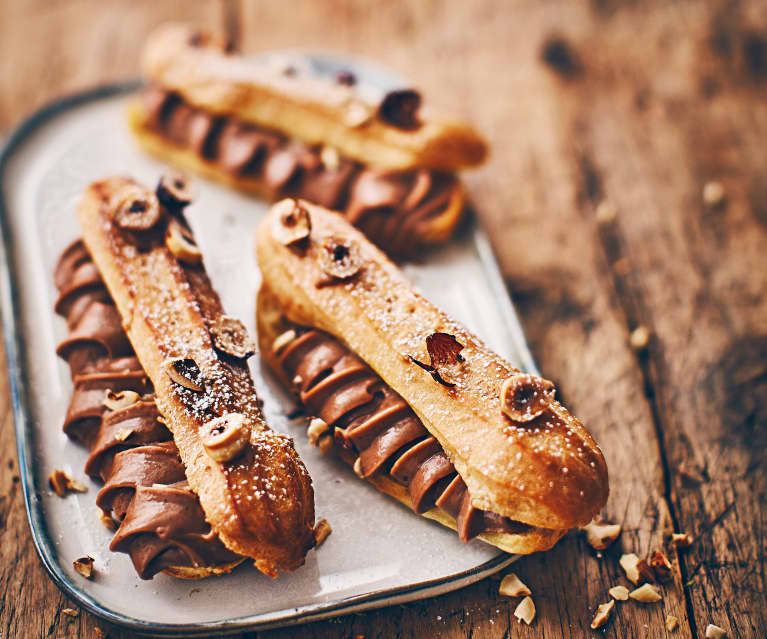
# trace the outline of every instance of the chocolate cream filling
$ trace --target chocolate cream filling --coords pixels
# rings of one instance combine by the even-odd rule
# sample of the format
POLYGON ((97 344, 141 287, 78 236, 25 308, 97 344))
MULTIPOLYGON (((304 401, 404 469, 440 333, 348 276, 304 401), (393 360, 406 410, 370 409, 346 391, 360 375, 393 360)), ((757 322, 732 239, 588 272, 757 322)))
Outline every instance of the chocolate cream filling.
POLYGON ((301 401, 311 414, 319 417, 330 426, 336 443, 358 456, 357 470, 362 477, 384 475, 407 489, 415 512, 421 514, 437 507, 455 519, 459 537, 465 542, 482 533, 522 533, 530 530, 530 526, 473 506, 466 485, 437 440, 430 434, 408 404, 394 391, 366 364, 330 335, 317 330, 296 329, 297 337, 277 354, 283 371, 296 387, 301 401))
POLYGON ((400 171, 375 170, 337 154, 334 150, 294 140, 276 131, 265 129, 229 116, 213 114, 185 102, 179 94, 151 85, 142 93, 147 127, 177 147, 192 151, 205 161, 233 176, 259 180, 268 194, 275 199, 288 196, 301 197, 330 209, 342 211, 350 221, 386 251, 395 256, 412 256, 424 235, 423 228, 447 209, 459 185, 454 174, 419 169, 400 171))
POLYGON ((78 240, 65 250, 55 267, 54 282, 60 294, 54 309, 67 320, 70 335, 58 345, 57 353, 69 363, 74 389, 64 424, 65 433, 91 450, 84 471, 94 479, 104 483, 97 497, 97 504, 118 528, 109 549, 129 554, 137 572, 142 579, 150 579, 159 572, 172 567, 209 567, 236 562, 242 558, 227 549, 208 525, 197 497, 186 481, 185 470, 170 432, 162 422, 152 395, 153 388, 136 357, 122 328, 120 316, 82 242, 78 240), (103 404, 108 392, 133 391, 141 397, 136 402, 113 411, 103 404))

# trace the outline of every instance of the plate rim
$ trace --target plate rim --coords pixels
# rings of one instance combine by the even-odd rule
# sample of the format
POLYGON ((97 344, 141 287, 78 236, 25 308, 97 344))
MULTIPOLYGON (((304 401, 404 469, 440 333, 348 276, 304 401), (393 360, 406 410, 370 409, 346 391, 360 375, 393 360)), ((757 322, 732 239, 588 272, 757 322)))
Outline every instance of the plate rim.
MULTIPOLYGON (((78 587, 63 570, 48 531, 33 461, 35 430, 27 417, 28 397, 25 384, 26 358, 22 336, 16 329, 20 322, 20 311, 13 245, 10 228, 10 211, 6 201, 5 173, 17 150, 41 127, 61 114, 84 104, 127 94, 142 86, 141 80, 130 80, 83 90, 51 101, 20 122, 0 144, 0 312, 16 441, 18 469, 27 518, 34 547, 48 576, 63 594, 94 615, 108 622, 139 633, 166 636, 199 636, 214 632, 221 634, 268 629, 306 623, 317 620, 442 594, 464 587, 501 570, 519 557, 503 553, 471 569, 445 577, 304 606, 216 621, 182 624, 154 622, 131 617, 108 608, 78 587)), ((524 371, 538 372, 488 237, 475 218, 469 229, 485 275, 494 294, 514 348, 520 357, 524 371)))

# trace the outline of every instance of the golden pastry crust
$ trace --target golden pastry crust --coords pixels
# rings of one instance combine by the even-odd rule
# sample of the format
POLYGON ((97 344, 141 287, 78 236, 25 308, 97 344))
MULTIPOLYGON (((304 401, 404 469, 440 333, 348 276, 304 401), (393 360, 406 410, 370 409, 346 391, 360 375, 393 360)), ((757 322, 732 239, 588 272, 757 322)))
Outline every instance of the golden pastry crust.
MULTIPOLYGON (((273 348, 274 340, 291 326, 286 322, 277 298, 266 285, 262 285, 258 293, 257 312, 257 326, 261 356, 286 387, 291 388, 291 381, 286 377, 273 348)), ((549 549, 565 534, 566 530, 554 530, 526 526, 526 530, 515 533, 482 532, 476 537, 506 552, 514 554, 528 554, 549 549)), ((382 492, 396 499, 412 511, 413 505, 408 490, 385 474, 375 474, 366 479, 382 492)), ((434 507, 422 515, 454 530, 458 530, 455 519, 442 509, 434 507)), ((356 458, 351 452, 335 447, 336 452, 349 466, 353 466, 356 458)))
POLYGON ((120 313, 127 334, 146 373, 154 385, 157 404, 180 452, 190 486, 198 495, 207 520, 226 546, 238 554, 254 558, 263 572, 274 573, 277 569, 292 570, 303 564, 306 552, 313 546, 314 503, 311 480, 290 439, 270 430, 263 419, 246 362, 218 355, 209 329, 224 313, 219 299, 213 290, 202 265, 182 265, 165 246, 161 239, 142 238, 146 245, 136 246, 136 239, 123 232, 113 220, 117 204, 127 193, 148 192, 126 178, 110 178, 90 185, 78 209, 84 241, 120 313), (227 463, 215 462, 204 447, 200 429, 217 414, 236 413, 246 415, 250 438, 241 454, 227 463), (170 359, 191 358, 199 369, 203 392, 198 392, 174 383, 167 371, 170 359))
POLYGON ((513 421, 502 412, 500 393, 503 382, 520 372, 419 294, 399 269, 338 214, 301 201, 310 214, 312 231, 307 245, 300 250, 285 246, 274 238, 271 230, 277 207, 262 221, 257 233, 257 251, 263 279, 276 298, 281 311, 290 322, 323 330, 339 339, 374 370, 412 408, 428 431, 436 438, 467 485, 473 506, 536 527, 562 531, 589 522, 605 504, 608 492, 607 468, 601 451, 583 425, 554 399, 546 411, 529 422, 513 421), (451 387, 444 386, 412 361, 430 362, 425 339, 437 332, 452 334, 461 346, 462 362, 449 367, 451 387), (343 244, 359 257, 359 272, 343 281, 327 277, 325 248, 332 237, 333 245, 343 244))
POLYGON ((482 163, 487 155, 486 143, 471 126, 421 108, 419 116, 421 127, 404 129, 388 124, 376 116, 378 103, 362 96, 357 89, 306 74, 286 74, 280 69, 239 56, 227 54, 209 33, 185 24, 166 24, 152 33, 142 54, 142 69, 147 79, 163 88, 177 92, 188 102, 217 114, 233 115, 244 121, 277 130, 310 144, 326 144, 334 147, 345 156, 375 167, 398 169, 418 167, 450 171, 482 163), (359 112, 368 114, 367 118, 360 122, 359 112))

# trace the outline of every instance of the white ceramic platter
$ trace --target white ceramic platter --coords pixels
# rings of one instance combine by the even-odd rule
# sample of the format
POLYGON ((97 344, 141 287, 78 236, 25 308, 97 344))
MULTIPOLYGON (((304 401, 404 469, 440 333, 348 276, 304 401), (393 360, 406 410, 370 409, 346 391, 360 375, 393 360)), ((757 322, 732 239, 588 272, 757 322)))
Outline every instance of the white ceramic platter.
MULTIPOLYGON (((251 366, 271 426, 292 435, 314 481, 317 515, 329 519, 334 531, 319 550, 310 552, 303 568, 272 581, 250 566, 242 566, 231 575, 194 582, 178 581, 161 574, 150 581, 139 580, 127 555, 108 551, 111 534, 100 522, 95 498, 98 487, 83 474, 86 451, 63 435, 61 425, 72 390, 67 368, 55 355, 56 344, 67 334, 64 321, 52 312, 56 295, 51 272, 62 249, 79 234, 74 207, 89 182, 114 173, 130 175, 147 184, 154 184, 164 167, 141 153, 127 132, 123 118, 125 96, 136 87, 110 87, 59 102, 33 117, 12 135, 1 159, 3 254, 0 259, 3 319, 14 405, 20 469, 33 537, 43 564, 57 585, 79 604, 107 620, 145 633, 186 636, 292 624, 431 596, 465 586, 503 568, 514 558, 478 541, 463 545, 453 532, 416 515, 357 479, 345 465, 323 456, 306 442, 304 421, 287 419, 294 405, 255 357, 251 366), (88 484, 89 492, 58 499, 47 486, 47 475, 56 467, 88 484), (72 569, 72 560, 85 554, 95 558, 96 580, 86 581, 72 569)), ((429 256, 425 264, 406 267, 406 272, 426 294, 522 369, 533 369, 529 353, 487 241, 477 227, 469 223, 455 243, 429 256)), ((254 227, 266 211, 266 204, 198 179, 198 198, 187 211, 213 282, 230 314, 237 316, 254 332, 255 293, 260 279, 253 254, 254 227)))

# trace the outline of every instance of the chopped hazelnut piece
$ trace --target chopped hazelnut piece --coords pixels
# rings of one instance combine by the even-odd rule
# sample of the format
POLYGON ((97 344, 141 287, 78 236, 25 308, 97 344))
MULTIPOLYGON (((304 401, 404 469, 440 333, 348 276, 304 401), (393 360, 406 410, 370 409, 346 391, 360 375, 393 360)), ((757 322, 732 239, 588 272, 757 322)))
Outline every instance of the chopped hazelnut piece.
POLYGON ((286 246, 294 246, 307 239, 311 232, 311 220, 308 209, 295 199, 287 198, 275 204, 272 208, 273 216, 271 222, 271 234, 277 241, 286 246))
POLYGON ((113 531, 117 529, 117 525, 111 517, 104 511, 100 510, 99 516, 101 521, 104 525, 104 526, 113 531))
POLYGON ((334 444, 334 439, 329 433, 324 435, 319 439, 318 443, 318 447, 322 455, 326 454, 333 448, 334 444))
POLYGON ((614 598, 615 600, 624 601, 629 599, 629 590, 624 586, 621 585, 610 588, 608 592, 610 596, 614 598))
POLYGON ((672 632, 676 630, 679 626, 679 620, 676 616, 668 615, 665 621, 665 626, 668 632, 672 632))
POLYGON ((330 428, 326 422, 319 418, 313 418, 310 422, 306 432, 311 445, 317 445, 321 437, 327 433, 330 428))
POLYGON ((658 581, 664 583, 669 581, 672 577, 672 565, 664 553, 657 550, 651 554, 649 565, 653 570, 658 581))
POLYGON ((102 404, 108 409, 112 411, 116 411, 127 407, 137 403, 140 399, 139 394, 131 390, 124 390, 116 393, 110 390, 107 390, 102 404))
POLYGON ((362 478, 363 476, 362 468, 361 463, 361 458, 358 457, 355 461, 353 467, 353 469, 356 475, 362 478))
POLYGON ((97 638, 99 639, 103 639, 107 637, 107 633, 99 627, 94 627, 94 632, 97 638))
POLYGON ((63 471, 56 469, 51 472, 49 476, 49 484, 58 497, 64 497, 68 494, 74 492, 87 492, 87 487, 78 481, 71 478, 63 471))
POLYGON ((358 273, 362 264, 362 259, 357 245, 349 241, 331 237, 327 237, 323 243, 320 252, 320 265, 324 273, 332 278, 343 280, 349 279, 358 273))
POLYGON ((176 219, 172 219, 169 223, 166 231, 165 242, 166 246, 173 256, 181 262, 188 264, 199 264, 202 259, 202 254, 195 241, 191 232, 187 229, 176 219))
POLYGON ((601 224, 607 224, 613 222, 617 216, 617 210, 615 206, 608 201, 603 201, 597 206, 596 213, 596 219, 601 224))
POLYGON ((705 631, 705 635, 706 639, 721 639, 726 637, 726 631, 722 628, 713 624, 708 624, 705 631))
POLYGON ((245 415, 238 413, 227 413, 206 423, 201 431, 202 443, 209 456, 215 461, 221 463, 228 462, 240 455, 250 441, 250 430, 247 424, 247 419, 245 415))
POLYGON ((332 529, 329 523, 326 519, 322 518, 315 524, 314 531, 315 543, 318 548, 331 533, 332 529))
POLYGON ((79 613, 79 611, 75 609, 71 608, 65 608, 61 610, 62 614, 63 614, 73 618, 77 617, 79 613))
POLYGON ((130 428, 126 428, 124 429, 119 429, 115 434, 115 439, 118 441, 124 441, 128 439, 134 431, 130 428))
POLYGON ((715 181, 709 181, 704 186, 702 193, 703 201, 706 206, 710 208, 714 208, 722 204, 725 198, 725 189, 721 182, 715 181))
POLYGON ((621 533, 621 526, 618 524, 612 524, 604 522, 599 522, 594 521, 583 527, 585 533, 587 542, 591 547, 597 550, 605 550, 618 538, 621 533))
POLYGON ((156 189, 156 194, 159 202, 169 209, 174 210, 180 210, 187 206, 194 200, 195 194, 190 182, 186 176, 174 170, 163 175, 160 180, 156 189))
POLYGON ((510 597, 524 596, 531 595, 531 591, 518 577, 515 573, 510 573, 502 579, 499 589, 499 594, 510 597))
POLYGON ((621 556, 619 560, 619 564, 626 574, 627 578, 635 585, 639 583, 640 576, 639 569, 639 562, 641 561, 637 555, 633 553, 629 553, 621 556))
POLYGON ((671 546, 677 549, 677 550, 686 548, 690 546, 693 542, 693 537, 688 533, 673 533, 670 540, 671 546))
POLYGON ((94 559, 89 556, 85 556, 74 560, 73 565, 74 569, 81 575, 87 579, 91 579, 93 574, 93 569, 94 559))
POLYGON ((114 221, 117 226, 127 231, 146 231, 158 224, 162 215, 159 202, 155 194, 136 186, 134 186, 125 190, 114 207, 114 221))
POLYGON ((518 620, 518 622, 524 621, 527 625, 531 624, 535 617, 536 611, 533 601, 530 596, 526 596, 517 606, 513 614, 518 620))
POLYGON ((328 170, 333 171, 337 169, 340 163, 340 157, 338 152, 334 146, 324 145, 320 153, 320 158, 324 167, 328 170))
POLYGON ((632 348, 637 351, 642 350, 648 346, 650 336, 649 331, 645 326, 638 326, 630 335, 630 344, 632 348))
POLYGON ((190 358, 174 358, 168 360, 163 364, 166 372, 173 382, 183 387, 196 392, 201 392, 203 389, 201 372, 195 361, 190 358))
POLYGON ((609 602, 599 605, 595 615, 590 626, 593 630, 600 628, 607 622, 614 607, 615 601, 611 599, 609 602))
POLYGON ((368 105, 356 99, 351 99, 346 105, 343 118, 344 122, 348 127, 353 128, 360 127, 370 121, 374 114, 374 110, 368 105))
POLYGON ((276 337, 272 345, 272 352, 276 355, 286 347, 290 343, 296 339, 296 333, 294 329, 289 329, 276 337))
POLYGON ((254 562, 255 567, 261 572, 267 576, 273 579, 278 576, 278 571, 276 566, 272 562, 263 559, 259 559, 254 562))
POLYGON ((240 320, 230 316, 222 315, 216 319, 210 328, 210 333, 214 346, 218 351, 239 359, 244 359, 254 354, 256 350, 255 342, 249 336, 246 328, 240 320))
POLYGON ((660 601, 662 598, 660 594, 652 585, 645 583, 640 587, 630 592, 629 597, 642 603, 652 603, 660 601))

